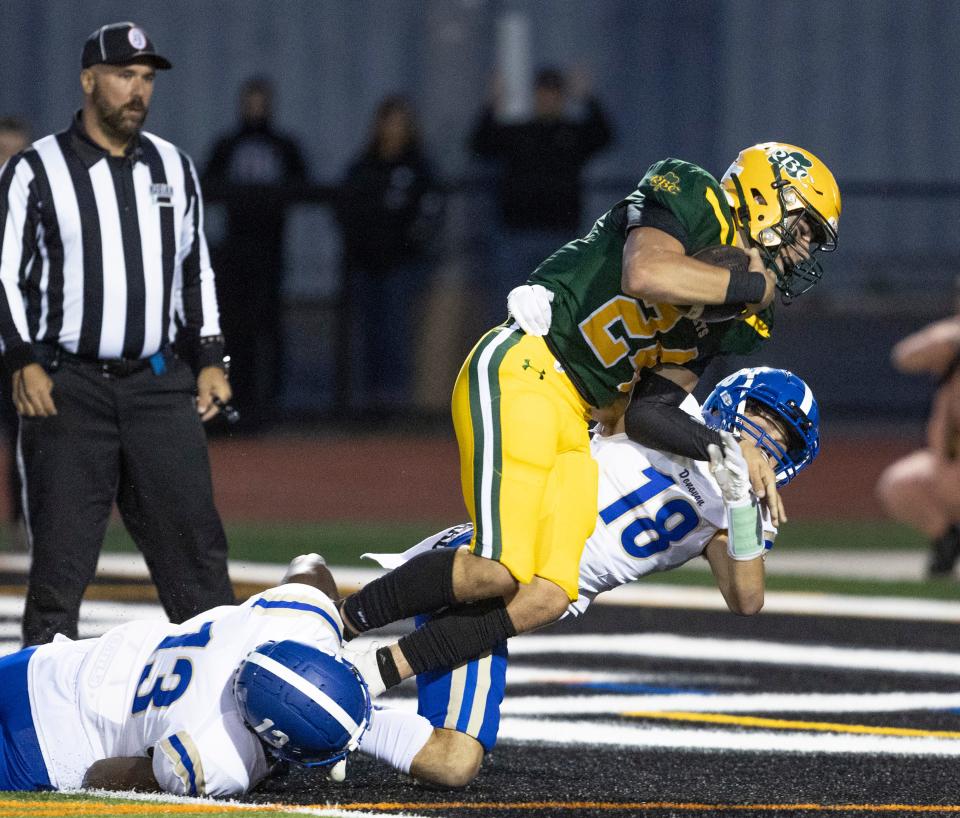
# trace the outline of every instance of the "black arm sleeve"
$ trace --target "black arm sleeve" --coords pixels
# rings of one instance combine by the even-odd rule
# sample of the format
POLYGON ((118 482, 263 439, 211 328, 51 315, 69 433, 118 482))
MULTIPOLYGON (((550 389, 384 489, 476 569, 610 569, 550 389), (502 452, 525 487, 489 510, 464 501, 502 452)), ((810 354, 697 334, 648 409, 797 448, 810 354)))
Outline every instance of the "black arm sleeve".
POLYGON ((625 228, 625 232, 641 226, 659 229, 676 239, 684 246, 685 253, 689 253, 691 247, 688 234, 680 221, 670 210, 655 203, 649 201, 641 204, 632 203, 627 208, 627 218, 625 228))
POLYGON ((624 415, 625 431, 630 439, 649 448, 699 460, 709 460, 707 448, 711 443, 722 447, 722 440, 718 432, 703 425, 679 407, 687 394, 683 388, 655 373, 646 373, 636 387, 631 402, 624 415))

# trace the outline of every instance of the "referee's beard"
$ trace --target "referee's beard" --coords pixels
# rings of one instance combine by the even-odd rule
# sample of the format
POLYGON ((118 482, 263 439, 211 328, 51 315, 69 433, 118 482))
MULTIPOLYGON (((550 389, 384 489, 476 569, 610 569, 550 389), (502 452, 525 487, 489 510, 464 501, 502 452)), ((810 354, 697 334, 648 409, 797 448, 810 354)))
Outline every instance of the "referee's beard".
POLYGON ((120 106, 113 106, 104 97, 98 85, 94 84, 91 94, 91 98, 98 122, 101 128, 108 136, 119 141, 128 142, 141 131, 148 113, 148 108, 141 97, 137 96, 120 106))

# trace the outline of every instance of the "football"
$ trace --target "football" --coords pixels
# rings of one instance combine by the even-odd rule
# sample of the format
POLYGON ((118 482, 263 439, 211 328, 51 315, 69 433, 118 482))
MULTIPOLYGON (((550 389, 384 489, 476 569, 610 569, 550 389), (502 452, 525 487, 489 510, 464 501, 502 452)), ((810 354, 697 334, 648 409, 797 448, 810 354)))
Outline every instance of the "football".
MULTIPOLYGON (((747 272, 749 267, 749 255, 743 249, 729 245, 712 245, 699 250, 691 256, 696 259, 712 265, 725 267, 732 271, 747 272)), ((718 305, 692 305, 687 312, 687 317, 711 323, 729 320, 738 317, 743 311, 745 304, 722 304, 718 305)))

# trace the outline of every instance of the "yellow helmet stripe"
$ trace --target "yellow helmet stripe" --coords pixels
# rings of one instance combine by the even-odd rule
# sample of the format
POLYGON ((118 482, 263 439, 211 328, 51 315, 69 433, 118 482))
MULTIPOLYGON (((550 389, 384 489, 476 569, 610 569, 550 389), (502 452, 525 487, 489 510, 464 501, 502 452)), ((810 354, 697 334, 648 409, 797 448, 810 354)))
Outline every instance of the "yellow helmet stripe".
POLYGON ((722 244, 728 244, 733 243, 729 240, 732 235, 732 225, 729 220, 725 218, 715 191, 708 187, 705 191, 705 197, 707 201, 711 206, 720 225, 720 240, 722 244))

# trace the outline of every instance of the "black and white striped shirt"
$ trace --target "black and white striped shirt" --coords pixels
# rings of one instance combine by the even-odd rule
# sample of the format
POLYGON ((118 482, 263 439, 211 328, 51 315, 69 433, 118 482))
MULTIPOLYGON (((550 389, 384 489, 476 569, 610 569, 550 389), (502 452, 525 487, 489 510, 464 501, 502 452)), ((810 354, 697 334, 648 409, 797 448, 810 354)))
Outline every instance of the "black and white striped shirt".
POLYGON ((88 359, 142 359, 150 356, 175 340, 178 323, 201 338, 219 336, 220 331, 213 272, 203 231, 203 199, 193 161, 174 145, 151 134, 142 132, 125 157, 113 157, 86 137, 78 116, 67 131, 38 140, 25 152, 9 160, 0 174, 0 341, 10 372, 34 360, 31 343, 51 344, 88 359))

